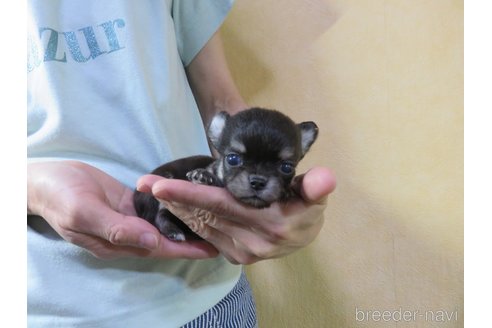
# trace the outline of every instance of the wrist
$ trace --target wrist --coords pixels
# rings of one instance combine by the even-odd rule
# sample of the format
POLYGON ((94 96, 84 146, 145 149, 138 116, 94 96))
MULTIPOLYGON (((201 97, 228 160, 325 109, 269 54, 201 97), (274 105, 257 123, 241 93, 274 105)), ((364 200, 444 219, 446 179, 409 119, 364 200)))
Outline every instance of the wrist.
POLYGON ((42 217, 40 204, 42 199, 39 198, 38 185, 39 178, 36 173, 38 170, 40 163, 29 163, 27 166, 27 215, 41 215, 42 217))

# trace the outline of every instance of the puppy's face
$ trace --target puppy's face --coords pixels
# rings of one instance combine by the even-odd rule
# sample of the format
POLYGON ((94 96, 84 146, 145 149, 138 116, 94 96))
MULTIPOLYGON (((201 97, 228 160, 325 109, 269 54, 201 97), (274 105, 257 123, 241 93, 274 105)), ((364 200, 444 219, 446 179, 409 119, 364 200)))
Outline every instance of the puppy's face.
POLYGON ((240 201, 258 208, 266 207, 286 196, 297 165, 317 137, 317 126, 312 122, 305 122, 297 125, 288 117, 277 111, 254 108, 239 113, 233 116, 223 113, 216 115, 209 129, 209 137, 221 156, 218 160, 216 174, 222 180, 225 187, 240 201))

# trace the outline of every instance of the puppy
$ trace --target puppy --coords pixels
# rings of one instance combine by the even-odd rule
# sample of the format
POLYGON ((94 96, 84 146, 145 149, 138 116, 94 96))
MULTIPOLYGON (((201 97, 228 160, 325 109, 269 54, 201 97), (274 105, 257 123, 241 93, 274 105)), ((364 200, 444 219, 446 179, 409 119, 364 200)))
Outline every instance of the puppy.
MULTIPOLYGON (((287 116, 277 111, 259 108, 251 108, 231 116, 224 111, 215 115, 208 129, 208 136, 213 147, 217 150, 218 158, 206 156, 192 156, 167 163, 150 172, 167 178, 189 180, 194 183, 224 187, 240 202, 258 208, 268 207, 271 203, 289 198, 293 193, 290 185, 295 173, 296 164, 302 159, 318 136, 318 128, 314 122, 304 122, 297 125, 287 116)), ((138 215, 154 225, 170 240, 181 241, 199 238, 182 221, 177 218, 151 195, 135 191, 134 196, 134 204, 138 215)))

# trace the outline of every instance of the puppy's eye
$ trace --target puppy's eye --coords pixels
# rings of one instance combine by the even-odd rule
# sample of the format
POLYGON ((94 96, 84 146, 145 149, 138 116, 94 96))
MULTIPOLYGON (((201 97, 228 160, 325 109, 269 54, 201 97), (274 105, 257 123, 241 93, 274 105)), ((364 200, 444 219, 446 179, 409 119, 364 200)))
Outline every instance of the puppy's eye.
POLYGON ((233 153, 232 154, 228 154, 226 157, 226 160, 229 165, 235 167, 233 166, 238 166, 242 165, 242 159, 240 155, 233 153))
POLYGON ((294 169, 294 165, 288 162, 282 162, 280 166, 280 171, 284 174, 289 175, 293 173, 295 168, 294 169))

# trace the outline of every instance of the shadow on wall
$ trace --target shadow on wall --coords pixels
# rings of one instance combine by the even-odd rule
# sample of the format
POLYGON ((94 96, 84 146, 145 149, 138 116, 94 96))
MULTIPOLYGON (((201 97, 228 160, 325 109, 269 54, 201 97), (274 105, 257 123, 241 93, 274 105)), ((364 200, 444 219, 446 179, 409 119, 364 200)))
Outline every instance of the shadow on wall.
POLYGON ((221 33, 225 44, 225 51, 228 58, 228 62, 234 62, 234 66, 229 65, 232 73, 235 77, 235 82, 241 93, 248 103, 251 98, 267 88, 272 79, 272 74, 266 68, 265 64, 261 62, 261 58, 257 57, 256 54, 246 42, 247 41, 241 39, 234 29, 222 29, 221 33), (228 45, 228 43, 232 43, 234 45, 228 45), (228 40, 234 40, 231 42, 228 40))
MULTIPOLYGON (((248 1, 243 0, 235 3, 233 10, 221 31, 225 46, 225 50, 232 74, 239 89, 248 102, 254 101, 258 96, 267 93, 272 88, 273 76, 278 76, 279 70, 286 71, 288 79, 297 79, 294 72, 304 67, 292 59, 297 59, 301 62, 307 59, 306 52, 317 38, 328 30, 337 21, 339 14, 334 6, 323 0, 309 0, 305 1, 293 0, 278 1, 274 0, 248 1), (282 53, 288 55, 284 66, 272 71, 272 64, 271 59, 282 57, 282 53), (285 35, 298 34, 297 26, 302 26, 305 32, 301 38, 289 39, 285 38, 285 35), (273 23, 276 28, 272 29, 272 17, 277 23, 273 23), (250 26, 253 21, 255 26, 250 26), (250 19, 254 16, 254 21, 250 19)), ((268 103, 260 106, 268 107, 268 103)))

